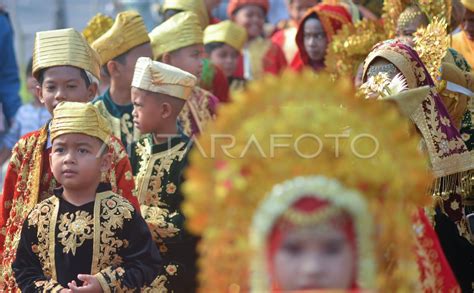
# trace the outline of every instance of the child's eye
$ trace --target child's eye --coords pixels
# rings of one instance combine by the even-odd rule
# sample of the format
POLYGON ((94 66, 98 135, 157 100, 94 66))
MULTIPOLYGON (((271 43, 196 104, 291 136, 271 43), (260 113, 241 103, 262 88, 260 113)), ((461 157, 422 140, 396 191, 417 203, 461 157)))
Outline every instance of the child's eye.
POLYGON ((301 251, 301 247, 299 245, 291 243, 287 243, 289 244, 284 244, 283 249, 288 253, 292 255, 295 255, 300 253, 301 251))
POLYGON ((47 87, 46 85, 46 90, 48 91, 52 91, 56 89, 56 87, 52 85, 48 85, 47 87))
POLYGON ((343 247, 343 243, 338 241, 336 242, 330 242, 325 245, 325 252, 330 255, 334 255, 340 253, 343 247))
POLYGON ((58 147, 54 149, 54 153, 63 153, 64 151, 65 150, 61 147, 58 147))
POLYGON ((75 85, 69 85, 67 86, 69 89, 73 89, 78 87, 75 85))
POLYGON ((86 149, 81 148, 79 150, 78 148, 78 152, 81 154, 85 154, 90 152, 86 149))

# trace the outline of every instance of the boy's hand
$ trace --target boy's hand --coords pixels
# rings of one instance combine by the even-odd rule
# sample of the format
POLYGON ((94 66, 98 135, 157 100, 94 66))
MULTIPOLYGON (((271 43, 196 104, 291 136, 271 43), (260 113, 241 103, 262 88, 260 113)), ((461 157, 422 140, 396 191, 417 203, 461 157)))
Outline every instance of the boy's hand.
POLYGON ((79 274, 78 277, 79 280, 83 281, 83 286, 79 287, 77 287, 77 285, 75 281, 68 283, 69 288, 70 288, 73 293, 79 292, 96 293, 103 293, 102 287, 96 277, 92 275, 79 274))
POLYGON ((65 289, 61 289, 60 292, 61 293, 71 293, 71 290, 69 289, 63 288, 65 289))

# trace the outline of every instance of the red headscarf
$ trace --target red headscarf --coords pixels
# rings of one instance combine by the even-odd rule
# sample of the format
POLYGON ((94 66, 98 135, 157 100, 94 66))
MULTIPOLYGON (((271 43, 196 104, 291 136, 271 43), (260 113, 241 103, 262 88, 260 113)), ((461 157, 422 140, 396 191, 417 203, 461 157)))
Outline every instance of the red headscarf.
POLYGON ((269 9, 269 1, 267 0, 230 0, 227 7, 227 12, 229 19, 233 15, 235 11, 243 6, 248 5, 255 5, 259 6, 263 8, 265 14, 268 14, 267 13, 269 9))
POLYGON ((352 17, 344 6, 340 5, 325 4, 321 3, 309 9, 298 25, 298 29, 296 37, 296 43, 298 47, 299 54, 297 54, 291 64, 292 69, 299 71, 310 64, 310 59, 304 46, 304 25, 307 19, 312 15, 316 15, 321 23, 327 38, 328 44, 331 42, 333 37, 344 25, 352 22, 352 17))
MULTIPOLYGON (((289 231, 297 227, 296 225, 281 217, 275 224, 268 238, 268 260, 270 271, 270 275, 275 275, 275 267, 273 262, 275 254, 280 246, 285 234, 289 231)), ((318 213, 327 208, 332 204, 328 201, 314 197, 304 196, 295 202, 290 208, 297 211, 300 213, 309 215, 318 213)), ((346 235, 354 252, 357 251, 356 242, 356 237, 352 221, 348 220, 349 221, 344 221, 340 227, 346 235)), ((272 292, 280 292, 281 290, 278 284, 276 284, 272 277, 272 292)), ((355 274, 354 273, 351 289, 357 289, 356 280, 356 270, 354 270, 355 274)), ((328 218, 329 222, 334 218, 328 218)), ((356 261, 353 267, 357 267, 356 261)), ((347 217, 344 213, 343 217, 347 217)))

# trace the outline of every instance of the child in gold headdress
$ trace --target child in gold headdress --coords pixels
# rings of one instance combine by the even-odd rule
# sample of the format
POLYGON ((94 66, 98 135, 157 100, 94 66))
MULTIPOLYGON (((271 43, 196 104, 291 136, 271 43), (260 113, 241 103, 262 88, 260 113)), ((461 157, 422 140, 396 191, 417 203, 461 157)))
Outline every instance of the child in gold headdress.
POLYGON ((62 186, 54 191, 54 196, 39 203, 29 214, 23 225, 13 269, 17 283, 23 292, 73 290, 81 289, 90 292, 116 292, 117 290, 136 289, 150 284, 160 272, 160 255, 153 242, 146 224, 140 215, 127 200, 111 191, 109 184, 100 183, 101 173, 107 171, 111 164, 111 157, 107 150, 107 143, 111 134, 108 122, 91 103, 62 102, 56 107, 50 129, 52 148, 50 164, 55 177, 62 186))
MULTIPOLYGON (((188 72, 201 79, 203 54, 204 49, 203 42, 203 31, 201 28, 198 17, 194 12, 186 11, 175 15, 151 31, 150 36, 153 49, 154 59, 173 66, 188 72)), ((197 86, 196 85, 190 98, 187 100, 179 119, 185 133, 189 136, 201 133, 209 121, 214 118, 218 101, 216 97, 209 92, 197 86)))
POLYGON ((135 140, 139 138, 139 133, 133 126, 131 113, 133 109, 130 94, 134 68, 136 61, 139 57, 151 57, 152 55, 148 33, 142 18, 137 12, 131 11, 126 11, 118 14, 112 27, 104 34, 92 43, 92 47, 97 51, 101 58, 102 73, 110 77, 110 87, 103 95, 94 100, 94 104, 98 107, 103 115, 107 117, 115 136, 119 137, 126 148, 135 140))
POLYGON ((177 125, 177 118, 186 102, 191 96, 196 83, 196 78, 192 75, 175 67, 159 62, 153 61, 149 58, 139 58, 136 65, 132 86, 132 99, 134 107, 133 113, 135 126, 144 134, 143 138, 132 144, 131 160, 136 181, 137 194, 141 207, 141 212, 151 231, 153 238, 163 257, 167 280, 165 287, 172 292, 193 292, 195 281, 196 238, 190 236, 185 229, 185 220, 182 214, 180 205, 183 199, 181 192, 182 175, 187 163, 187 155, 191 145, 190 140, 177 125))
POLYGON ((259 79, 265 74, 277 74, 287 66, 286 58, 280 47, 264 37, 264 25, 266 16, 269 10, 269 0, 230 0, 227 9, 227 14, 229 18, 237 24, 245 28, 247 32, 248 38, 244 48, 242 56, 239 60, 238 67, 235 76, 249 80, 259 79))
POLYGON ((243 87, 246 81, 242 78, 233 77, 236 69, 240 53, 247 38, 247 33, 243 28, 228 20, 226 20, 214 25, 211 25, 206 28, 204 32, 204 40, 205 50, 212 63, 222 69, 228 80, 231 89, 238 89, 243 87))
MULTIPOLYGON (((16 285, 12 277, 11 264, 15 258, 17 245, 21 230, 21 226, 28 213, 38 202, 51 196, 53 191, 58 185, 52 174, 49 162, 49 155, 51 151, 51 146, 49 134, 49 123, 42 128, 23 136, 13 149, 12 157, 7 173, 2 196, 0 200, 0 225, 1 229, 0 238, 0 290, 15 291, 16 285)), ((58 103, 63 101, 90 102, 96 93, 100 67, 98 55, 78 32, 72 29, 64 29, 51 31, 37 32, 33 60, 33 75, 39 82, 37 89, 39 98, 51 114, 58 103)), ((108 148, 112 158, 112 167, 104 175, 103 180, 112 184, 113 191, 125 197, 138 208, 138 203, 132 192, 134 185, 130 163, 121 143, 117 138, 113 137, 108 141, 108 148)))
MULTIPOLYGON (((194 12, 198 17, 203 30, 212 22, 216 22, 216 19, 210 18, 211 14, 209 8, 217 5, 219 1, 213 0, 196 0, 192 1, 186 0, 165 0, 163 3, 163 7, 164 19, 167 20, 178 13, 187 11, 194 12)), ((225 76, 221 69, 212 63, 206 58, 202 59, 203 66, 199 86, 206 90, 210 91, 214 95, 222 102, 227 102, 229 99, 229 85, 225 76)))

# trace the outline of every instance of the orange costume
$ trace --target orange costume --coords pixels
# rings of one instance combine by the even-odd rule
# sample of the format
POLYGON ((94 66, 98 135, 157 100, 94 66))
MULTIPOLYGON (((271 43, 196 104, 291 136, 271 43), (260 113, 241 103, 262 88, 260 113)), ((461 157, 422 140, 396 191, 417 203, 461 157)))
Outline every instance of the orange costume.
POLYGON ((474 41, 470 40, 467 35, 464 31, 462 31, 452 36, 452 48, 462 54, 464 58, 468 61, 469 64, 472 68, 474 65, 474 41))
MULTIPOLYGON (((243 51, 243 54, 239 57, 239 61, 235 72, 234 77, 239 78, 244 78, 248 80, 261 78, 266 73, 277 74, 287 66, 286 58, 280 47, 269 40, 262 37, 258 37, 253 40, 249 41, 243 51)), ((237 10, 246 5, 256 5, 262 8, 265 14, 268 12, 269 6, 268 0, 231 0, 228 5, 227 10, 228 16, 231 17, 237 10)))
MULTIPOLYGON (((342 28, 344 24, 350 24, 352 17, 346 8, 340 5, 318 4, 308 11, 301 21, 296 35, 296 42, 299 52, 292 61, 290 66, 297 71, 301 71, 306 66, 310 66, 310 60, 304 45, 304 23, 310 16, 316 14, 322 26, 327 38, 328 47, 332 40, 334 35, 342 28)), ((316 70, 322 69, 325 65, 323 64, 317 68, 313 68, 316 70)))

